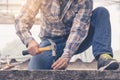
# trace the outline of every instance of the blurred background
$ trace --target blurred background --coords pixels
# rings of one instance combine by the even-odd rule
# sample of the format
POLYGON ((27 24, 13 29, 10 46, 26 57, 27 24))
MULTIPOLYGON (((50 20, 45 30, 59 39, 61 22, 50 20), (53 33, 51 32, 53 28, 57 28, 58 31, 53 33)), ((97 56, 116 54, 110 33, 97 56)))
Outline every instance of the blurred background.
MULTIPOLYGON (((0 64, 8 62, 6 63, 8 63, 12 60, 19 62, 23 62, 27 60, 31 57, 30 55, 24 56, 21 54, 22 50, 26 49, 25 47, 20 40, 16 34, 15 29, 14 21, 16 16, 19 14, 21 7, 24 3, 25 0, 0 0, 0 64)), ((94 0, 94 8, 102 6, 107 8, 109 10, 110 14, 111 23, 112 27, 112 46, 114 53, 114 58, 120 61, 120 30, 120 0, 94 0)), ((91 62, 94 58, 92 54, 91 48, 90 48, 83 53, 73 56, 73 59, 72 57, 71 62, 73 62, 77 59, 80 59, 85 62, 91 62)), ((39 31, 39 27, 40 27, 39 23, 40 19, 39 21, 40 14, 38 14, 35 19, 36 21, 31 30, 32 34, 37 41, 40 42, 40 41, 37 35, 38 35, 39 31)))

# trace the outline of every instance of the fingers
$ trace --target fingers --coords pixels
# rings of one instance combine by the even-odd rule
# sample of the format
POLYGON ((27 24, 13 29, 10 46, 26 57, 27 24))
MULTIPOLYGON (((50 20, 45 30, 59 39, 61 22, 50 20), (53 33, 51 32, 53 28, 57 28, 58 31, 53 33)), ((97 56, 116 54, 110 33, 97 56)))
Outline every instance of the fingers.
POLYGON ((31 47, 29 48, 28 49, 29 53, 32 55, 36 55, 38 52, 39 54, 38 47, 31 47))
POLYGON ((55 70, 60 69, 65 69, 67 67, 67 63, 66 62, 62 62, 62 64, 60 64, 54 67, 55 70))
POLYGON ((35 55, 40 52, 38 50, 39 47, 38 46, 39 44, 34 40, 33 40, 29 42, 28 46, 28 50, 31 55, 35 55))
POLYGON ((67 67, 68 63, 67 64, 68 60, 67 58, 59 58, 54 64, 53 62, 52 68, 55 70, 61 69, 65 69, 67 67))
POLYGON ((59 59, 53 64, 52 68, 55 69, 59 69, 62 64, 62 60, 60 59, 59 59))

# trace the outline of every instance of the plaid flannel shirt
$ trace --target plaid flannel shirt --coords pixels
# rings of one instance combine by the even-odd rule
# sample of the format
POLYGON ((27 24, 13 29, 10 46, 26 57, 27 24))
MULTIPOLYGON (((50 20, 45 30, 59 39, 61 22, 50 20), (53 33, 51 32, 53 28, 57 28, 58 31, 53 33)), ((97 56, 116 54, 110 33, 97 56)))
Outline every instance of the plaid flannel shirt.
POLYGON ((30 30, 34 22, 34 19, 36 15, 39 11, 39 9, 42 15, 40 23, 40 32, 39 37, 42 38, 52 37, 59 36, 69 35, 69 36, 66 42, 66 47, 65 45, 63 56, 70 57, 74 54, 80 45, 86 37, 87 36, 90 24, 90 18, 92 11, 93 1, 91 0, 26 0, 26 2, 23 6, 21 10, 21 11, 20 15, 16 18, 15 23, 16 32, 17 34, 25 45, 27 45, 29 41, 33 40, 32 34, 31 34, 30 30))

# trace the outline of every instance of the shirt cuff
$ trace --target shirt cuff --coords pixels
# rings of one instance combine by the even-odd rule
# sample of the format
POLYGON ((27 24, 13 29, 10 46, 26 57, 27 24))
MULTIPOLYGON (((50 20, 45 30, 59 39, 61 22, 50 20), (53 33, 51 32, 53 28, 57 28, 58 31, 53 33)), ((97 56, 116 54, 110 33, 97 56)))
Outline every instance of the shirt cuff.
POLYGON ((65 57, 70 59, 74 54, 74 52, 72 50, 68 49, 64 49, 64 51, 62 55, 62 57, 65 57))
POLYGON ((29 37, 27 38, 22 42, 27 46, 25 47, 28 47, 28 43, 33 40, 35 39, 33 37, 29 37))

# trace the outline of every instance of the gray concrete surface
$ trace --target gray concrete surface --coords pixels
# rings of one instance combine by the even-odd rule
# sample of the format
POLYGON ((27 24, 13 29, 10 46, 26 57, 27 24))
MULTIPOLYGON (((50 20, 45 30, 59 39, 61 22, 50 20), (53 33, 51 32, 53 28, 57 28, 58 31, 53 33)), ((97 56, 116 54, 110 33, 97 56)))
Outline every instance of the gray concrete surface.
POLYGON ((120 71, 105 71, 89 70, 62 70, 60 71, 48 70, 32 71, 22 70, 24 71, 15 70, 11 70, 13 71, 0 71, 0 80, 120 80, 120 71))

